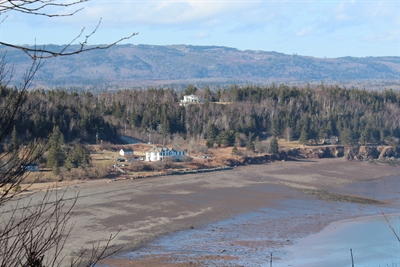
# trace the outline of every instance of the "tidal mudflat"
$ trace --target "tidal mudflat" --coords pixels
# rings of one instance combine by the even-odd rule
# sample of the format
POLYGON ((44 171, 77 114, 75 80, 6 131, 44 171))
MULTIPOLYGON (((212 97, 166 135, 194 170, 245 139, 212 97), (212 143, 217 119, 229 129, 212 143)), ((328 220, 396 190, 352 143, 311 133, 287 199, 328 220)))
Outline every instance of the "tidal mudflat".
MULTIPOLYGON (((400 167, 367 163, 348 162, 342 159, 323 159, 308 161, 278 162, 267 164, 244 166, 225 171, 116 181, 98 180, 70 184, 68 188, 61 185, 54 192, 62 192, 67 202, 79 195, 71 221, 75 226, 65 245, 65 253, 71 253, 82 248, 91 248, 93 244, 107 239, 110 235, 120 232, 112 243, 121 248, 119 255, 104 260, 99 264, 106 266, 269 266, 269 254, 273 254, 273 266, 286 266, 296 263, 295 258, 301 258, 296 251, 296 245, 319 233, 334 222, 344 220, 357 220, 361 217, 385 214, 399 213, 400 167)), ((45 193, 39 192, 19 200, 21 205, 40 201, 45 193)), ((353 248, 356 262, 361 259, 356 255, 362 251, 350 242, 347 249, 353 248)), ((11 208, 4 205, 3 210, 11 208)))
MULTIPOLYGON (((148 238, 137 246, 125 246, 125 252, 101 263, 106 266, 156 266, 161 264, 165 266, 269 266, 271 252, 273 256, 273 266, 351 266, 350 248, 353 249, 355 261, 365 266, 366 262, 360 260, 367 254, 371 254, 375 250, 382 250, 381 244, 367 251, 362 249, 371 246, 367 241, 375 240, 376 236, 369 238, 350 237, 337 239, 338 243, 333 242, 334 236, 349 236, 348 231, 364 236, 372 231, 382 238, 390 237, 387 246, 392 248, 394 235, 379 233, 390 228, 382 220, 381 210, 390 216, 395 225, 400 206, 399 195, 400 186, 399 167, 361 163, 348 162, 340 159, 326 159, 317 161, 299 162, 289 162, 241 167, 230 171, 201 175, 187 175, 175 179, 159 180, 157 187, 149 181, 149 190, 145 197, 155 200, 148 208, 156 209, 148 216, 144 216, 148 223, 142 225, 141 232, 147 224, 148 238), (374 221, 365 220, 366 216, 376 216, 379 225, 374 221), (334 253, 341 245, 345 255, 334 253), (341 230, 331 231, 338 225, 349 225, 353 226, 340 226, 341 230), (323 249, 319 254, 314 246, 323 249), (324 241, 324 237, 328 237, 328 232, 333 235, 324 241), (307 254, 307 250, 315 253, 307 254), (332 259, 343 260, 333 262, 332 259)), ((387 261, 378 261, 396 264, 396 248, 387 254, 375 253, 375 259, 382 259, 388 255, 387 261)), ((118 222, 117 218, 109 217, 110 221, 118 222)), ((379 262, 371 260, 372 265, 379 262)), ((131 215, 132 220, 138 219, 131 215)), ((133 232, 134 228, 128 230, 133 232)))
MULTIPOLYGON (((165 236, 150 243, 138 250, 120 255, 120 257, 135 260, 150 257, 171 258, 176 263, 183 263, 192 262, 204 266, 270 266, 270 256, 272 252, 273 266, 327 266, 344 267, 351 266, 350 247, 353 251, 354 257, 359 266, 390 266, 394 263, 399 265, 399 243, 384 219, 382 215, 355 218, 333 222, 319 232, 311 234, 319 225, 328 222, 324 220, 318 220, 328 210, 335 213, 331 218, 339 218, 343 216, 342 212, 357 214, 374 214, 373 209, 363 209, 356 211, 357 207, 351 204, 342 206, 339 211, 334 205, 324 205, 320 203, 313 203, 312 207, 302 201, 295 203, 288 202, 276 209, 262 209, 258 211, 239 215, 229 219, 214 223, 200 229, 187 230, 165 236)), ((400 226, 398 219, 400 214, 392 214, 388 216, 393 227, 399 232, 400 226)), ((385 209, 390 212, 395 210, 385 209)))

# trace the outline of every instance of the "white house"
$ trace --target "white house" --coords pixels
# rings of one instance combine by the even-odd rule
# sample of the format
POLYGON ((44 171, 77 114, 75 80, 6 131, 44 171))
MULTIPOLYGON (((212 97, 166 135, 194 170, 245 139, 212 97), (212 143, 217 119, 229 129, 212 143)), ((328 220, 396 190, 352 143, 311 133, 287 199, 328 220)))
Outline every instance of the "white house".
POLYGON ((155 146, 146 152, 146 161, 159 161, 165 159, 163 158, 171 157, 175 160, 179 160, 181 157, 185 155, 184 151, 182 150, 170 149, 166 147, 162 146, 155 146))
POLYGON ((121 156, 130 156, 134 155, 134 150, 132 149, 121 149, 119 153, 121 156))
POLYGON ((198 96, 191 94, 193 95, 185 95, 183 100, 181 100, 180 106, 185 106, 192 103, 198 103, 200 102, 198 96))

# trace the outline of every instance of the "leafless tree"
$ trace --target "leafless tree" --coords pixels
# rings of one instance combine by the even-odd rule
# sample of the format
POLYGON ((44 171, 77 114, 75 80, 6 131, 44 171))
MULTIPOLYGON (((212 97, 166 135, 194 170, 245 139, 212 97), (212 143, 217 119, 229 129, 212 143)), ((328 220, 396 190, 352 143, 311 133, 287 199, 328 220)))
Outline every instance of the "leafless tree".
POLYGON ((293 133, 293 132, 292 128, 288 127, 286 127, 285 132, 285 137, 286 141, 289 141, 287 142, 291 141, 293 133))
POLYGON ((181 135, 177 134, 173 134, 172 141, 172 147, 176 149, 183 149, 185 144, 185 140, 184 139, 181 135))
MULTIPOLYGON (((50 189, 44 195, 38 202, 26 201, 30 196, 26 194, 32 182, 26 185, 24 183, 30 174, 25 167, 35 162, 43 153, 47 147, 37 140, 26 143, 24 139, 15 144, 9 145, 7 150, 0 154, 0 245, 0 267, 16 266, 39 267, 61 266, 68 259, 68 266, 94 266, 97 261, 115 252, 110 244, 115 236, 110 236, 103 245, 97 244, 91 249, 81 249, 73 259, 69 254, 63 249, 73 226, 69 221, 78 196, 67 198, 50 189), (21 204, 24 198, 26 204, 21 204), (20 186, 24 184, 24 188, 20 186)), ((17 114, 22 107, 27 97, 27 91, 34 76, 41 66, 40 60, 34 60, 31 68, 27 72, 24 79, 19 88, 8 88, 7 84, 14 71, 6 67, 4 57, 0 57, 0 147, 9 142, 9 135, 15 124, 17 114)))
MULTIPOLYGON (((19 88, 9 89, 8 84, 13 75, 13 69, 7 67, 4 55, 0 57, 0 93, 2 100, 0 103, 0 146, 4 146, 5 143, 9 142, 8 137, 16 122, 16 118, 17 114, 27 97, 27 91, 34 76, 41 66, 41 60, 34 60, 32 66, 26 73, 24 79, 19 88)), ((31 142, 24 148, 24 139, 13 145, 8 150, 0 155, 0 187, 3 191, 0 195, 0 207, 16 194, 11 192, 17 191, 21 184, 25 179, 28 173, 26 173, 24 167, 34 162, 44 151, 45 147, 39 146, 40 142, 31 142)))
MULTIPOLYGON (((0 24, 4 23, 7 18, 8 13, 23 13, 27 15, 42 16, 51 18, 65 16, 72 16, 84 8, 79 8, 79 5, 90 0, 78 0, 74 1, 62 0, 0 0, 0 15, 4 14, 5 16, 0 24), (77 8, 72 11, 64 13, 60 12, 54 13, 49 10, 51 8, 65 9, 72 6, 77 8)), ((60 56, 68 56, 91 50, 106 49, 132 37, 139 33, 133 33, 125 37, 119 39, 110 44, 104 45, 89 46, 88 43, 89 39, 96 33, 101 23, 101 17, 96 27, 88 34, 84 36, 85 28, 82 28, 81 30, 67 45, 63 46, 61 50, 57 51, 50 50, 45 47, 29 46, 23 46, 0 41, 0 44, 6 46, 21 50, 25 52, 31 59, 44 58, 48 58, 60 56), (70 49, 72 44, 81 38, 83 38, 76 49, 70 49)))
POLYGON ((268 153, 269 151, 269 146, 270 140, 266 141, 259 141, 255 142, 255 149, 260 153, 268 153))
POLYGON ((64 196, 66 191, 60 194, 57 191, 47 190, 39 201, 35 203, 29 200, 27 204, 23 204, 19 201, 15 201, 13 206, 9 205, 1 207, 0 213, 1 215, 0 246, 3 248, 0 251, 0 266, 15 267, 23 266, 32 267, 57 266, 94 266, 100 259, 104 258, 118 251, 111 246, 111 241, 117 236, 112 234, 102 247, 99 243, 94 244, 90 249, 83 248, 75 252, 74 257, 65 251, 64 247, 73 228, 73 224, 70 224, 70 220, 74 206, 78 198, 77 196, 70 199, 64 196))
MULTIPOLYGON (((38 202, 30 201, 30 195, 26 194, 29 187, 21 188, 21 184, 25 182, 30 173, 24 168, 34 162, 43 154, 47 147, 37 140, 29 142, 25 139, 8 146, 7 151, 0 153, 0 267, 31 267, 76 266, 93 266, 101 259, 117 251, 110 244, 116 235, 112 235, 102 244, 95 244, 90 248, 85 248, 76 252, 75 257, 71 258, 71 254, 63 249, 74 226, 70 222, 73 209, 78 199, 77 195, 71 198, 65 198, 65 192, 60 195, 57 191, 49 189, 38 202)), ((27 97, 27 92, 36 74, 40 69, 43 59, 52 57, 72 55, 95 49, 105 49, 138 34, 134 33, 105 46, 87 46, 88 41, 96 32, 100 24, 101 18, 94 30, 84 37, 77 49, 73 50, 70 46, 84 35, 84 27, 79 34, 59 51, 52 51, 45 48, 22 46, 0 41, 0 44, 6 46, 24 51, 32 60, 32 65, 27 71, 18 87, 10 88, 9 84, 14 75, 13 67, 7 67, 4 55, 0 57, 0 149, 10 142, 10 134, 16 123, 17 114, 22 108, 27 97)), ((46 17, 71 16, 80 11, 79 5, 88 1, 84 0, 69 1, 65 0, 0 0, 0 15, 4 15, 0 25, 6 20, 8 14, 14 12, 46 17), (71 6, 78 7, 71 12, 63 13, 50 13, 53 8, 64 9, 71 6)))

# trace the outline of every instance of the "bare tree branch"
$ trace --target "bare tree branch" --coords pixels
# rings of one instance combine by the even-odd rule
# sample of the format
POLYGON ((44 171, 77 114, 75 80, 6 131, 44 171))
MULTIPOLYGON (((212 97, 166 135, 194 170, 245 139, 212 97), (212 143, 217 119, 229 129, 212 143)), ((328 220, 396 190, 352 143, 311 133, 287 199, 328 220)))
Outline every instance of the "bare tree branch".
MULTIPOLYGON (((85 37, 76 50, 69 49, 75 41, 82 37, 85 28, 68 44, 59 51, 52 51, 46 48, 26 47, 0 41, 0 44, 6 46, 24 51, 33 61, 31 66, 25 74, 24 79, 18 87, 9 88, 9 83, 14 74, 13 67, 7 69, 4 55, 0 55, 0 146, 8 144, 7 151, 0 154, 0 267, 54 267, 64 265, 70 257, 69 251, 65 251, 65 245, 74 225, 70 223, 73 209, 78 199, 78 195, 72 198, 66 198, 67 189, 60 194, 50 188, 46 191, 40 200, 35 202, 22 192, 28 189, 20 189, 20 185, 30 174, 25 170, 25 166, 35 162, 47 150, 47 145, 37 140, 29 142, 25 147, 26 140, 9 142, 10 133, 16 124, 16 120, 27 98, 27 92, 32 83, 34 77, 43 64, 41 60, 47 58, 72 55, 87 51, 98 49, 106 49, 137 34, 135 33, 104 46, 89 46, 88 41, 97 31, 101 22, 101 18, 94 30, 85 37)), ((89 0, 77 0, 73 1, 63 0, 0 0, 0 15, 13 11, 25 14, 49 17, 72 16, 82 8, 66 13, 50 13, 47 8, 56 7, 68 7, 80 4, 89 0)), ((104 246, 99 243, 94 244, 91 249, 82 249, 78 252, 78 256, 70 261, 70 267, 80 266, 93 267, 101 259, 119 251, 110 245, 116 235, 110 235, 104 246)), ((4 18, 0 23, 4 22, 4 18)))
MULTIPOLYGON (((19 189, 21 184, 29 174, 24 167, 36 161, 40 155, 44 153, 46 146, 40 147, 40 142, 30 142, 25 149, 23 145, 26 140, 21 140, 13 147, 0 155, 0 188, 2 188, 0 195, 0 207, 15 195, 21 193, 19 189), (34 155, 35 150, 37 155, 34 155)), ((13 70, 5 67, 5 57, 0 55, 0 95, 3 100, 0 107, 0 145, 4 144, 7 138, 16 123, 16 117, 19 110, 20 110, 27 98, 27 91, 31 85, 33 78, 42 65, 41 60, 34 60, 30 68, 25 74, 23 81, 18 88, 12 89, 6 88, 13 74, 13 70)))
MULTIPOLYGON (((80 38, 84 30, 84 27, 79 35, 74 38, 68 45, 64 46, 62 50, 58 52, 46 49, 45 46, 42 48, 37 48, 36 46, 32 47, 28 47, 11 44, 0 41, 0 45, 2 45, 10 47, 21 50, 27 54, 31 59, 40 59, 51 58, 61 56, 68 56, 92 50, 107 49, 125 40, 128 40, 139 33, 134 33, 129 36, 121 38, 113 43, 107 45, 87 46, 88 39, 96 32, 94 31, 86 36, 84 41, 79 45, 78 49, 71 51, 66 52, 67 48, 71 47, 72 43, 79 38, 80 38)), ((98 27, 97 25, 96 31, 98 27)))
POLYGON ((26 14, 44 16, 49 17, 72 16, 84 8, 80 8, 68 13, 63 14, 55 13, 48 13, 44 10, 49 7, 66 7, 73 6, 89 1, 87 0, 80 0, 68 3, 63 3, 62 1, 52 0, 8 0, 4 1, 0 1, 0 14, 12 11, 17 12, 25 13, 26 14))
MULTIPOLYGON (((59 51, 53 51, 45 48, 45 45, 41 48, 37 47, 36 45, 32 47, 18 45, 1 41, 0 40, 0 45, 2 45, 20 50, 24 52, 32 59, 41 59, 62 56, 68 56, 81 53, 86 51, 109 48, 125 40, 127 40, 138 34, 135 32, 128 36, 119 39, 109 44, 105 45, 89 46, 88 44, 89 38, 93 36, 97 31, 101 23, 101 18, 93 31, 84 37, 83 41, 79 43, 78 48, 72 51, 67 51, 75 41, 82 37, 85 30, 83 27, 79 34, 75 37, 59 51)), ((8 1, 0 0, 0 14, 10 12, 18 12, 30 15, 35 15, 49 17, 72 16, 84 8, 80 8, 68 13, 63 14, 57 13, 48 13, 45 9, 49 7, 62 7, 64 8, 81 4, 90 0, 79 0, 69 3, 62 0, 6 0, 8 1)), ((0 22, 3 23, 5 18, 0 22)))

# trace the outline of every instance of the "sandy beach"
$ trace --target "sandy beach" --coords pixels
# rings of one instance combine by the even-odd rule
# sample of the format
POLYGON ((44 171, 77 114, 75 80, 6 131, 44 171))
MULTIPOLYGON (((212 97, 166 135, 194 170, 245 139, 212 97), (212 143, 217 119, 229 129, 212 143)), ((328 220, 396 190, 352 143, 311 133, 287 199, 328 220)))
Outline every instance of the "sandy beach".
MULTIPOLYGON (((100 265, 118 267, 135 266, 261 266, 269 253, 273 253, 275 263, 285 257, 283 247, 296 243, 298 239, 319 232, 332 222, 347 219, 380 214, 380 209, 387 213, 393 213, 400 210, 399 191, 399 179, 400 167, 367 163, 350 162, 339 158, 284 162, 238 167, 231 170, 209 173, 168 176, 111 182, 103 180, 90 181, 73 185, 67 189, 66 196, 72 198, 79 192, 79 199, 74 209, 72 221, 76 224, 66 246, 68 252, 108 238, 110 234, 120 233, 112 242, 123 249, 115 257, 103 260, 100 265)), ((41 197, 39 192, 34 198, 41 197)))

